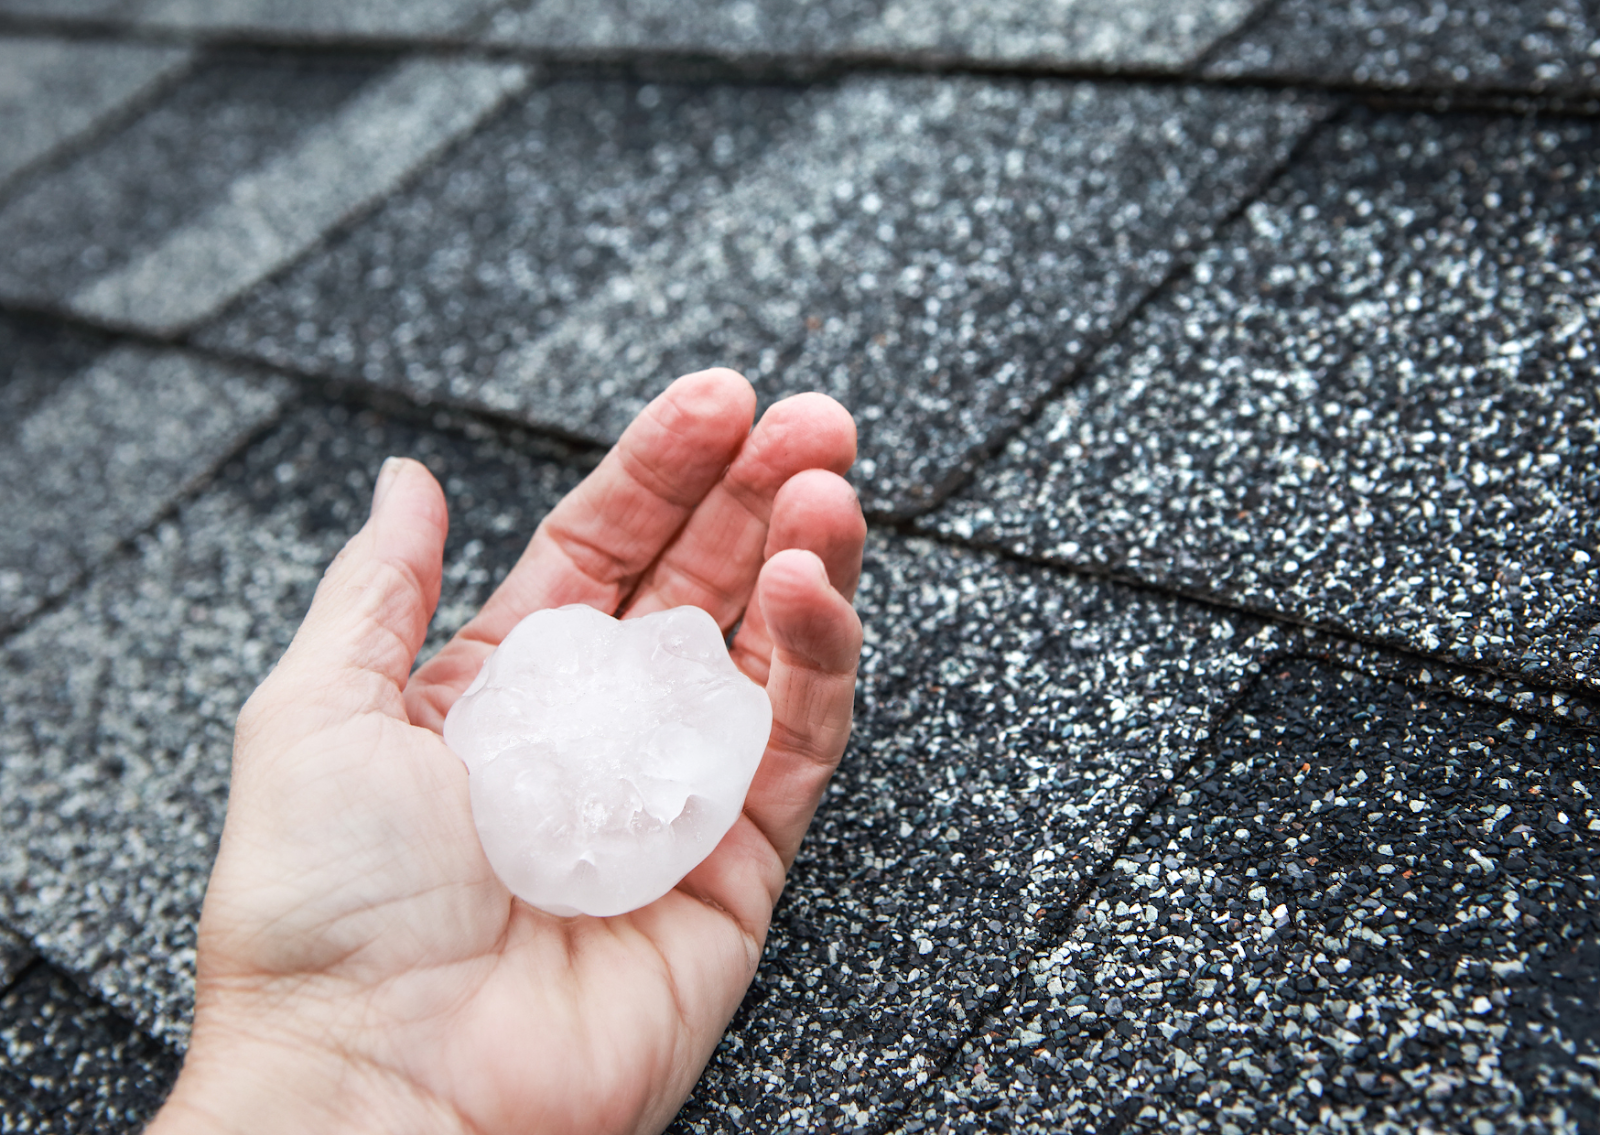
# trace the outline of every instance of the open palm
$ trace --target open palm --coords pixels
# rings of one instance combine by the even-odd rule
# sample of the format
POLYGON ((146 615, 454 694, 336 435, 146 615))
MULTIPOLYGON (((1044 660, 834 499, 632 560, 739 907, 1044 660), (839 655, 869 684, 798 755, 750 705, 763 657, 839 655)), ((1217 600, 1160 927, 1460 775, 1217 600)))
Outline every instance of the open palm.
POLYGON ((755 395, 736 373, 713 370, 679 380, 643 412, 600 466, 544 520, 506 582, 442 652, 411 674, 439 593, 447 510, 437 482, 416 462, 386 463, 369 520, 330 567, 295 642, 240 715, 228 816, 201 923, 195 1028, 183 1075, 154 1129, 333 1129, 628 1132, 661 1130, 687 1096, 752 978, 784 876, 848 737, 861 630, 849 603, 859 574, 864 526, 854 494, 841 477, 854 457, 854 425, 836 402, 811 394, 776 404, 751 431, 755 395), (438 736, 446 713, 499 641, 530 611, 575 602, 631 617, 687 603, 703 607, 731 631, 733 660, 770 694, 774 719, 770 742, 740 818, 712 855, 673 891, 648 907, 616 918, 553 918, 513 898, 488 867, 471 819, 465 769, 438 736))

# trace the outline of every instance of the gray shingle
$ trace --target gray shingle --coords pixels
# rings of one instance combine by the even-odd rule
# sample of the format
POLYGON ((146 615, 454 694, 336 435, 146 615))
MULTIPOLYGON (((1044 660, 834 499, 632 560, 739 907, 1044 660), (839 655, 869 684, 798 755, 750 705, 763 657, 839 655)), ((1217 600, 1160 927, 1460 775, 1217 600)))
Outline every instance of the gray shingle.
POLYGON ((483 169, 506 149, 487 146, 443 167, 338 244, 249 297, 201 341, 317 373, 381 382, 416 396, 457 400, 584 437, 611 439, 672 376, 718 362, 744 370, 765 398, 820 388, 855 409, 863 431, 859 478, 870 506, 908 510, 929 499, 994 437, 1025 416, 1168 271, 1177 251, 1200 242, 1322 113, 1316 103, 1236 92, 918 79, 863 79, 792 93, 774 116, 769 95, 752 95, 752 142, 723 126, 728 153, 759 152, 726 194, 711 193, 726 172, 653 175, 641 201, 634 171, 696 158, 707 131, 694 120, 706 98, 642 87, 636 96, 668 107, 659 133, 629 134, 614 86, 540 94, 594 112, 531 117, 551 133, 516 145, 574 155, 573 164, 521 162, 483 169), (499 237, 528 219, 558 217, 560 239, 508 246, 499 237), (625 225, 579 223, 627 213, 647 219, 642 235, 625 225), (759 136, 773 117, 787 119, 776 145, 759 136))
POLYGON ((285 648, 329 559, 366 516, 372 476, 387 453, 405 453, 431 462, 453 500, 453 525, 436 638, 462 623, 514 559, 540 516, 575 479, 574 465, 550 461, 551 448, 528 438, 471 437, 395 423, 333 405, 303 407, 226 469, 219 485, 139 540, 134 554, 100 571, 91 586, 57 610, 38 618, 0 651, 0 916, 166 1041, 182 1043, 191 1010, 194 930, 226 802, 231 733, 237 708, 285 648))
MULTIPOLYGON (((63 594, 120 543, 153 521, 257 430, 275 416, 289 388, 283 381, 256 377, 184 354, 121 346, 74 370, 71 347, 57 353, 58 373, 45 378, 48 365, 27 368, 15 381, 27 412, 0 429, 0 480, 7 488, 8 521, 0 531, 0 630, 14 627, 46 602, 63 594)), ((0 398, 10 390, 10 382, 0 386, 0 398)))
POLYGON ((181 71, 190 59, 190 52, 177 48, 39 38, 0 37, 0 188, 19 172, 39 162, 67 142, 84 135, 181 71))
POLYGON ((0 266, 0 296, 34 304, 63 305, 91 318, 167 334, 199 321, 268 273, 297 257, 333 226, 387 192, 449 142, 472 127, 523 81, 525 72, 513 65, 413 61, 384 70, 366 62, 297 63, 232 57, 215 60, 118 136, 52 176, 37 180, 0 211, 0 241, 12 251, 0 266))
POLYGON ((1508 716, 1504 711, 1314 663, 1294 662, 1260 685, 1220 729, 1215 753, 1135 831, 1112 873, 1082 907, 1062 944, 1037 959, 1003 1010, 984 1022, 945 1078, 929 1083, 913 1111, 925 1122, 980 1112, 1011 1131, 1236 1130, 1440 1129, 1547 1132, 1587 1130, 1600 1120, 1600 1035, 1593 1009, 1600 992, 1600 823, 1595 735, 1508 716))
POLYGON ((37 1135, 74 1135, 81 1132, 131 1132, 140 1130, 164 1099, 178 1071, 179 1058, 172 1050, 140 1033, 130 1022, 78 987, 65 973, 43 963, 33 966, 14 987, 0 992, 0 1130, 37 1135))
POLYGON ((529 6, 499 12, 487 26, 488 41, 577 52, 609 54, 637 50, 703 53, 725 56, 813 57, 838 55, 976 62, 989 64, 1183 66, 1238 24, 1256 6, 1253 0, 1141 0, 1114 5, 1087 0, 977 0, 828 0, 824 3, 796 4, 773 0, 746 0, 731 4, 661 0, 610 0, 596 5, 569 0, 535 0, 529 6))
POLYGON ((8 989, 12 984, 36 959, 36 955, 26 940, 0 926, 0 994, 8 989))
POLYGON ((314 39, 334 37, 429 37, 461 31, 480 15, 497 6, 503 0, 350 0, 330 4, 320 0, 0 0, 0 12, 20 17, 40 17, 55 21, 77 21, 204 34, 217 32, 314 39))
POLYGON ((1474 666, 1594 687, 1600 635, 1600 441, 1592 411, 1599 353, 1600 269, 1593 238, 1600 188, 1594 173, 1599 134, 1590 123, 1360 115, 1324 135, 1282 185, 1200 258, 1194 275, 1150 307, 1087 382, 1054 405, 933 522, 938 530, 1344 630, 1474 666))
POLYGON ((1480 89, 1550 93, 1600 93, 1600 13, 1587 0, 1509 0, 1492 4, 1451 0, 1284 0, 1220 53, 1205 70, 1210 77, 1283 79, 1389 88, 1480 89))
POLYGON ((883 1108, 920 1074, 930 1075, 1038 949, 1124 836, 1131 817, 1191 760, 1221 704, 1274 639, 1252 624, 1179 602, 931 544, 874 539, 858 604, 867 632, 854 739, 790 876, 756 982, 676 1129, 725 1131, 733 1120, 752 1130, 845 1129, 889 1117, 883 1108))

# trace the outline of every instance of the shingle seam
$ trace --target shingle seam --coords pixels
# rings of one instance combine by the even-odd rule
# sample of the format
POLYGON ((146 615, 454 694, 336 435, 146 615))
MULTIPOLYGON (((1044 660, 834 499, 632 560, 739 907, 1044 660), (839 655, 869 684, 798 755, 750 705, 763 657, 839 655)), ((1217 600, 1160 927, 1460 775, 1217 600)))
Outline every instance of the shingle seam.
MULTIPOLYGON (((1119 841, 1104 853, 1100 869, 1079 881, 1070 896, 1040 923, 1042 930, 1028 954, 1028 963, 1019 965, 1019 972, 1006 987, 987 999, 963 1033, 948 1049, 942 1061, 929 1072, 928 1083, 932 1084, 955 1067, 964 1048, 982 1034, 994 1021, 996 1012, 1021 992, 1030 974, 1029 964, 1055 950, 1070 932, 1075 913, 1108 877, 1137 829, 1214 749, 1219 730, 1256 690, 1272 667, 1292 660, 1299 653, 1293 648, 1268 651, 1250 665, 1238 687, 1222 698, 1208 718, 1204 738, 1195 746, 1186 762, 1172 769, 1172 778, 1162 788, 1147 795, 1134 815, 1125 817, 1125 828, 1119 841)), ((913 1098, 916 1088, 903 1089, 885 1106, 887 1110, 902 1104, 900 1121, 870 1128, 871 1135, 892 1135, 910 1120, 903 1102, 913 1098)))
POLYGON ((634 78, 643 81, 681 80, 724 83, 818 83, 835 81, 845 76, 909 75, 1170 85, 1219 90, 1251 90, 1356 99, 1399 99, 1405 106, 1433 110, 1484 110, 1518 116, 1535 113, 1584 118, 1600 117, 1600 91, 1579 87, 1533 91, 1513 86, 1384 85, 1379 83, 1268 76, 1214 76, 1202 74, 1210 49, 1198 62, 1169 67, 1146 64, 994 60, 954 54, 842 51, 829 53, 731 52, 635 49, 564 49, 480 43, 468 32, 439 36, 311 35, 259 32, 182 32, 107 21, 81 21, 0 14, 0 34, 190 47, 212 51, 241 50, 298 57, 321 55, 420 58, 473 62, 515 62, 547 68, 560 77, 634 78))
POLYGON ((69 605, 91 586, 96 578, 111 565, 132 557, 140 540, 172 519, 186 506, 205 494, 214 485, 218 472, 269 434, 301 401, 303 394, 297 391, 283 399, 278 409, 251 429, 245 432, 205 471, 192 480, 146 523, 117 540, 108 552, 95 563, 78 571, 61 591, 12 623, 0 617, 0 650, 22 634, 30 627, 69 605))
MULTIPOLYGON (((1600 694, 1593 690, 1534 680, 1523 674, 1487 666, 1476 666, 1438 655, 1428 654, 1407 643, 1363 634, 1348 627, 1299 619, 1288 613, 1229 601, 1217 594, 1164 584, 1104 565, 1066 562, 1046 555, 1026 553, 1003 543, 992 543, 919 528, 913 520, 883 524, 897 534, 996 556, 1004 561, 1078 577, 1100 580, 1143 593, 1183 601, 1217 612, 1248 617, 1282 629, 1325 637, 1329 640, 1375 650, 1430 667, 1506 681, 1524 689, 1552 694, 1594 705, 1600 722, 1600 694)), ((1549 718, 1567 725, 1579 724, 1567 718, 1549 718)))
MULTIPOLYGON (((1030 962, 1045 957, 1065 941, 1077 910, 1108 879, 1137 829, 1177 794, 1190 775, 1215 753, 1221 729, 1279 668, 1301 662, 1324 666, 1333 665, 1371 679, 1438 694, 1438 688, 1384 673, 1329 653, 1307 648, 1303 642, 1268 651, 1250 665, 1251 675, 1224 699, 1208 720, 1204 739, 1195 746, 1186 764, 1173 769, 1172 778, 1162 789, 1150 795, 1136 815, 1129 817, 1120 842, 1104 854, 1103 866, 1096 874, 1081 881, 1069 901, 1040 924, 1049 931, 1039 935, 1038 944, 1029 954, 1030 962)), ((1010 984, 987 1001, 968 1029, 947 1051, 944 1061, 929 1072, 929 1085, 948 1074, 956 1065, 962 1051, 996 1021, 998 1011, 1025 992, 1030 970, 1024 965, 1010 984)), ((884 1106, 889 1110, 901 1105, 900 1122, 870 1128, 871 1135, 893 1135, 912 1119, 902 1102, 913 1098, 916 1088, 904 1089, 884 1106)), ((1106 1129, 1108 1135, 1124 1130, 1136 1097, 1131 1097, 1106 1129)), ((1500 712, 1506 709, 1492 700, 1450 690, 1447 695, 1500 712)), ((1600 735, 1600 728, 1560 720, 1560 725, 1593 735, 1600 735)))
POLYGON ((881 523, 911 522, 927 517, 973 481, 981 468, 1001 453, 1010 442, 1037 423, 1050 406, 1070 390, 1093 375, 1099 359, 1150 308, 1188 277, 1203 252, 1217 244, 1217 236, 1238 220, 1292 168, 1315 139, 1339 124, 1350 111, 1348 103, 1329 105, 1326 114, 1289 147, 1281 161, 1263 171, 1256 183, 1243 192, 1233 207, 1209 223, 1210 237, 1190 248, 1175 250, 1168 271, 1148 288, 1106 332, 1095 340, 1080 360, 1070 365, 1010 426, 993 434, 925 498, 910 509, 869 512, 869 520, 881 523))
MULTIPOLYGON (((1009 545, 959 537, 920 526, 921 516, 906 518, 871 510, 867 515, 869 524, 907 538, 916 538, 996 556, 1005 561, 1074 576, 1102 580, 1147 594, 1190 602, 1211 610, 1247 616, 1278 626, 1321 635, 1424 663, 1512 682, 1524 688, 1594 701, 1594 691, 1530 680, 1525 675, 1491 667, 1464 666, 1455 660, 1420 652, 1405 642, 1363 635, 1347 627, 1299 620, 1284 612, 1229 602, 1216 594, 1168 585, 1103 565, 1064 562, 1054 557, 1024 553, 1009 545)), ((597 457, 609 448, 604 442, 475 407, 455 405, 446 399, 431 407, 371 383, 326 378, 209 347, 192 347, 183 336, 169 338, 131 332, 110 339, 192 351, 196 356, 287 379, 301 388, 286 404, 285 412, 302 396, 313 394, 338 403, 424 417, 440 408, 495 430, 514 430, 547 439, 597 457)), ((46 603, 15 625, 0 624, 0 645, 80 591, 94 572, 86 571, 63 595, 46 603)), ((173 506, 119 544, 118 556, 206 489, 210 477, 175 500, 173 506)), ((0 313, 14 312, 98 331, 100 326, 78 317, 0 302, 0 313)), ((263 436, 281 419, 281 413, 230 452, 219 468, 263 436)), ((1041 402, 1041 409, 1058 396, 1059 392, 1041 402)), ((1553 717, 1549 720, 1575 724, 1570 719, 1553 717)), ((1092 369, 1093 354, 1083 369, 1092 369)), ((1110 345, 1110 338, 1095 353, 1110 345)))
POLYGON ((198 59, 198 53, 191 53, 185 60, 172 66, 118 106, 102 114, 86 128, 54 145, 49 150, 0 178, 0 202, 11 196, 18 188, 34 178, 60 169, 95 149, 103 142, 147 110, 191 74, 198 59))

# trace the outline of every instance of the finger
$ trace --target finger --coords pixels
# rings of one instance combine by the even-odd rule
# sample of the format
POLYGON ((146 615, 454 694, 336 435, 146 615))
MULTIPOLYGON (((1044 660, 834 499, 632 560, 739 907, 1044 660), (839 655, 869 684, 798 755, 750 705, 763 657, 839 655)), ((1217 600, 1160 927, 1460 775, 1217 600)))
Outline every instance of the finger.
MULTIPOLYGON (((832 586, 848 600, 853 598, 860 576, 866 526, 855 490, 840 476, 821 470, 809 470, 790 479, 775 498, 764 555, 769 559, 785 549, 804 549, 820 557, 832 586)), ((732 646, 732 658, 746 675, 765 685, 771 661, 772 641, 760 603, 750 606, 732 646)))
MULTIPOLYGON (((331 719, 345 719, 371 710, 404 720, 402 691, 438 601, 442 575, 442 556, 448 525, 445 497, 433 475, 417 461, 390 457, 380 472, 369 519, 331 563, 318 587, 311 608, 280 663, 251 702, 297 705, 296 726, 308 732, 331 719)), ((242 731, 251 714, 241 714, 242 731)))
POLYGON ((756 398, 748 382, 732 370, 716 369, 680 377, 638 416, 599 466, 543 520, 518 563, 480 611, 442 651, 416 672, 405 695, 412 723, 438 730, 450 705, 475 676, 485 657, 523 617, 536 610, 581 602, 612 614, 733 462, 750 433, 756 398))
POLYGON ((762 571, 756 594, 773 642, 771 672, 766 686, 774 714, 769 744, 746 799, 744 811, 768 839, 786 866, 791 863, 830 776, 840 760, 850 734, 855 680, 862 639, 861 624, 850 604, 830 585, 821 560, 809 551, 785 550, 772 557, 762 571))
POLYGON ((744 615, 765 554, 776 495, 797 474, 814 469, 842 475, 855 459, 856 435, 853 420, 845 409, 828 396, 813 393, 799 395, 776 403, 767 411, 730 468, 641 581, 626 607, 626 618, 684 605, 698 606, 712 614, 726 631, 744 615))

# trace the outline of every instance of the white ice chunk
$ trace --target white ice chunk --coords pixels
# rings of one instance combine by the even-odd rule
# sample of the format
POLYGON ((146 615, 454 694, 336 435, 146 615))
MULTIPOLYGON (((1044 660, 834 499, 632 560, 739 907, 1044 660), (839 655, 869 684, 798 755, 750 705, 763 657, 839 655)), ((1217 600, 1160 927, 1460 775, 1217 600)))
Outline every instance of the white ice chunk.
POLYGON ((608 916, 634 910, 661 897, 710 854, 736 820, 768 739, 772 714, 767 694, 733 666, 716 621, 700 608, 681 607, 622 622, 584 605, 532 613, 511 631, 446 717, 443 738, 468 767, 473 815, 487 858, 503 882, 521 899, 552 914, 608 916))

